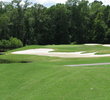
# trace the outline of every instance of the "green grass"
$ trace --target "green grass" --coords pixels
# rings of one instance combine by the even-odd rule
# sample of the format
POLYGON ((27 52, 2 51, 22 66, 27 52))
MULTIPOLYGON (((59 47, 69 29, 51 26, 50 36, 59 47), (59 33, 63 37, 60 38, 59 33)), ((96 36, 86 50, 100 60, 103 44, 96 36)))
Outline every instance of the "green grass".
MULTIPOLYGON (((21 61, 23 60, 32 61, 32 63, 20 63, 4 64, 0 64, 0 100, 109 100, 110 98, 110 65, 94 66, 71 67, 67 67, 63 65, 74 64, 97 63, 110 62, 110 57, 92 58, 63 58, 51 57, 32 55, 13 55, 9 53, 12 51, 8 51, 6 55, 2 55, 1 54, 0 59, 7 59, 15 61, 21 61)), ((98 51, 98 52, 103 54, 103 51, 110 52, 109 47, 96 46, 72 45, 50 45, 46 46, 27 46, 23 48, 12 50, 13 51, 21 50, 39 48, 52 48, 58 51, 66 52, 79 51, 93 52, 98 51)))
POLYGON ((29 49, 42 48, 50 48, 55 49, 56 52, 76 52, 80 51, 91 52, 97 52, 97 54, 106 54, 110 53, 110 47, 105 47, 101 45, 94 46, 82 45, 50 45, 42 46, 36 45, 38 46, 32 45, 28 46, 26 46, 22 48, 17 49, 9 51, 9 52, 23 50, 29 49))
POLYGON ((80 51, 93 52, 97 52, 97 54, 106 54, 110 53, 110 47, 106 47, 99 45, 95 46, 81 45, 52 45, 54 46, 49 45, 45 47, 50 48, 52 48, 56 50, 56 51, 67 52, 76 52, 80 51))

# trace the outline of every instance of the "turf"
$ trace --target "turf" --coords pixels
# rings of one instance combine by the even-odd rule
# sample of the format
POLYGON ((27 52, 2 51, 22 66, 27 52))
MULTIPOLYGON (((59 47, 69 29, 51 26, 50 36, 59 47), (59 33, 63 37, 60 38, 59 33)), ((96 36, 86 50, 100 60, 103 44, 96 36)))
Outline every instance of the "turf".
MULTIPOLYGON (((7 59, 15 61, 15 63, 9 64, 0 64, 0 100, 109 100, 110 98, 110 85, 109 87, 110 81, 110 65, 86 66, 76 67, 68 67, 63 65, 74 64, 84 64, 97 63, 101 63, 110 62, 110 57, 92 58, 63 58, 51 57, 28 55, 14 55, 10 54, 11 51, 10 51, 6 53, 6 55, 2 55, 1 54, 0 59, 7 59), (16 61, 23 61, 21 60, 32 61, 32 63, 16 63, 16 61)), ((23 48, 17 49, 12 51, 23 50, 27 49, 40 48, 53 48, 57 51, 63 51, 61 52, 70 51, 84 51, 82 50, 89 52, 94 51, 98 51, 102 53, 105 51, 109 52, 109 47, 96 46, 88 47, 81 45, 63 45, 57 46, 59 45, 55 45, 51 46, 50 45, 46 46, 27 46, 23 48)))
POLYGON ((52 45, 54 46, 49 45, 45 47, 56 49, 55 50, 57 51, 64 52, 76 52, 80 51, 91 52, 97 52, 97 54, 106 54, 110 53, 110 47, 105 47, 101 45, 95 45, 97 46, 92 45, 94 46, 82 45, 52 45))

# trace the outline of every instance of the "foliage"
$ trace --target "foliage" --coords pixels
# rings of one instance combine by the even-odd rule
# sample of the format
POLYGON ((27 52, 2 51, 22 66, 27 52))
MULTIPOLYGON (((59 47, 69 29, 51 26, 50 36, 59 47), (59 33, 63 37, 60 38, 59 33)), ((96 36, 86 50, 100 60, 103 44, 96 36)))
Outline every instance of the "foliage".
POLYGON ((110 43, 109 41, 110 37, 110 30, 109 32, 110 26, 110 6, 108 5, 103 5, 103 3, 99 1, 95 1, 91 3, 90 3, 86 0, 67 0, 66 4, 57 4, 52 6, 48 8, 40 4, 31 4, 28 0, 22 1, 24 0, 12 0, 14 1, 8 3, 0 1, 0 39, 8 39, 11 37, 15 37, 19 39, 23 42, 24 45, 29 44, 39 44, 43 45, 50 44, 69 44, 74 43, 74 42, 79 44, 86 43, 92 43, 90 42, 99 43, 110 43))
POLYGON ((22 41, 16 38, 12 38, 12 37, 8 40, 6 40, 4 39, 0 41, 0 51, 4 51, 8 49, 11 49, 18 48, 23 46, 23 43, 21 42, 22 41))
POLYGON ((16 38, 12 38, 12 36, 9 41, 11 46, 9 47, 14 48, 18 48, 23 46, 23 43, 21 42, 22 41, 16 38))

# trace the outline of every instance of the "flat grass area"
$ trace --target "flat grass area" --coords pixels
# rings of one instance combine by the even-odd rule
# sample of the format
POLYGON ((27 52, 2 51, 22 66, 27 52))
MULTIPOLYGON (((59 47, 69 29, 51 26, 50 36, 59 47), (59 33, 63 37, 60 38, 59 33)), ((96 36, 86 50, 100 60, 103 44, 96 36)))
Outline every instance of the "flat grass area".
POLYGON ((32 63, 18 63, 4 64, 0 64, 0 100, 109 100, 110 98, 110 65, 87 66, 75 67, 68 67, 63 65, 80 64, 101 63, 103 63, 110 62, 110 57, 92 58, 63 58, 51 57, 32 55, 13 55, 9 53, 13 51, 40 48, 52 48, 59 52, 71 52, 75 51, 75 52, 79 51, 94 52, 98 51, 98 53, 110 53, 110 47, 96 46, 73 45, 49 45, 47 46, 28 46, 14 50, 13 50, 6 52, 6 55, 0 55, 0 59, 6 59, 15 61, 32 61, 32 63))

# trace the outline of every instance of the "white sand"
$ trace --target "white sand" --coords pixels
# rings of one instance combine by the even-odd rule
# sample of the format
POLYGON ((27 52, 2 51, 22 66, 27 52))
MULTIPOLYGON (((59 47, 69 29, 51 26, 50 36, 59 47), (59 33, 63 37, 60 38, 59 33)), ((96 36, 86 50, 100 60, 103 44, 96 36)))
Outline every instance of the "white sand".
POLYGON ((83 45, 93 46, 98 45, 102 45, 100 44, 91 43, 89 44, 85 44, 83 45))
POLYGON ((52 57, 56 57, 69 58, 75 58, 88 57, 109 57, 110 55, 110 54, 100 55, 95 55, 95 52, 91 53, 84 53, 84 51, 78 52, 50 52, 55 50, 53 49, 28 49, 30 50, 26 50, 20 51, 12 52, 12 54, 22 54, 35 55, 48 56, 52 57))
POLYGON ((102 46, 109 47, 110 47, 110 44, 106 44, 102 46))

